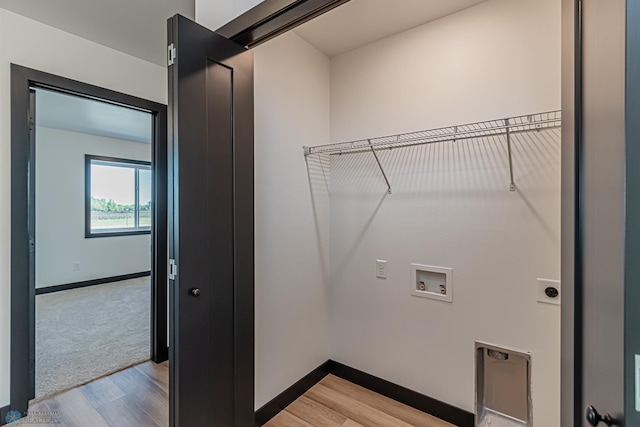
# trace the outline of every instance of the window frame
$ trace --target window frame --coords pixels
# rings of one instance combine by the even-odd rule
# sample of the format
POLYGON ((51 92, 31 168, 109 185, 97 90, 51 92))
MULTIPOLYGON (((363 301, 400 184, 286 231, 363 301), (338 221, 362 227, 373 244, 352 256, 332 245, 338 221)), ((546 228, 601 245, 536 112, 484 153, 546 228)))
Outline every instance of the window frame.
MULTIPOLYGON (((152 187, 153 190, 153 170, 151 162, 104 156, 85 154, 85 238, 95 238, 127 236, 151 234, 152 226, 141 228, 139 226, 139 171, 144 169, 151 171, 152 187), (91 167, 94 161, 105 163, 113 163, 116 168, 118 164, 122 167, 130 167, 135 170, 135 195, 134 199, 135 209, 134 215, 136 227, 132 229, 112 228, 114 229, 104 229, 104 231, 93 231, 91 227, 91 167)), ((153 191, 152 192, 151 215, 153 219, 154 202, 153 204, 153 191)))

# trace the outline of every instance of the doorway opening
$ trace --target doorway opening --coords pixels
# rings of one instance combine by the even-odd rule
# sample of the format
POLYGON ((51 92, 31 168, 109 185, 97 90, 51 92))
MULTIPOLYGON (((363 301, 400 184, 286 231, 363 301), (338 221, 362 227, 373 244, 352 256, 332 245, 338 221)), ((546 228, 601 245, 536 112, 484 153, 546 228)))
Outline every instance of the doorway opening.
POLYGON ((150 359, 151 259, 152 196, 151 145, 153 138, 153 115, 149 112, 45 89, 34 88, 35 118, 33 129, 35 141, 35 252, 36 321, 35 336, 35 399, 41 399, 150 359))
POLYGON ((38 400, 148 360, 161 364, 168 359, 167 256, 166 106, 12 64, 12 330, 11 353, 11 407, 26 412, 30 399, 38 400), (24 121, 20 111, 29 111, 24 121))
MULTIPOLYGON (((483 425, 496 422, 558 426, 560 419, 560 243, 561 145, 560 2, 456 1, 351 1, 253 49, 255 55, 256 131, 256 241, 279 251, 256 251, 257 336, 291 337, 278 348, 257 344, 256 400, 267 409, 273 398, 271 360, 293 368, 278 370, 291 384, 314 364, 304 365, 289 343, 302 346, 317 359, 331 353, 332 359, 453 406, 463 419, 483 425), (309 304, 309 316, 291 323, 292 329, 278 328, 310 301, 323 301, 325 312, 309 304), (486 356, 486 373, 477 359, 476 343, 491 343, 494 357, 486 356), (297 195, 272 204, 273 189, 297 195), (272 270, 284 258, 289 266, 304 265, 304 269, 272 270), (514 364, 515 354, 532 354, 531 363, 514 364), (280 295, 287 295, 292 311, 282 307, 280 295), (512 400, 486 398, 495 386, 495 396, 509 396, 512 400), (535 59, 522 46, 540 53, 535 59), (306 164, 306 175, 296 171, 306 164)), ((421 409, 461 426, 432 403, 421 409)))

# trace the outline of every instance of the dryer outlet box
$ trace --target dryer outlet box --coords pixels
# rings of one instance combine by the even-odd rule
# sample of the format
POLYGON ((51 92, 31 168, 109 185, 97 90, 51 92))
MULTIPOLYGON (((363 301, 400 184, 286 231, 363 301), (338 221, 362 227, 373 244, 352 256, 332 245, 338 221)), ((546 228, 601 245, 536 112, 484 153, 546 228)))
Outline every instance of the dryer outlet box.
POLYGON ((419 297, 433 299, 450 303, 453 301, 453 290, 452 269, 450 268, 425 265, 412 263, 411 266, 411 295, 419 297))
POLYGON ((537 302, 556 305, 561 305, 561 285, 560 281, 554 280, 545 279, 537 278, 537 302))

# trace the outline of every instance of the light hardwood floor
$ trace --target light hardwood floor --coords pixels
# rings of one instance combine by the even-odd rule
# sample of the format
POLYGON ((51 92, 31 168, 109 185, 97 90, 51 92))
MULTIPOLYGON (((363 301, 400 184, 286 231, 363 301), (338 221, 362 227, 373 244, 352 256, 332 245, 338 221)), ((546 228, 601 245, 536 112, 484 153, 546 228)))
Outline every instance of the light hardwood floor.
POLYGON ((157 364, 146 362, 110 375, 81 386, 31 404, 28 418, 17 424, 25 426, 34 425, 44 427, 167 427, 169 418, 168 409, 168 363, 157 364))
POLYGON ((332 375, 329 375, 322 380, 265 425, 265 427, 411 427, 454 427, 453 425, 393 400, 332 375))
MULTIPOLYGON (((47 427, 168 427, 168 363, 157 365, 151 362, 144 363, 48 398, 30 405, 30 417, 17 425, 47 427)), ((328 375, 322 380, 265 425, 265 427, 454 427, 453 425, 332 375, 328 375)), ((206 427, 223 427, 219 426, 201 426, 206 427)))

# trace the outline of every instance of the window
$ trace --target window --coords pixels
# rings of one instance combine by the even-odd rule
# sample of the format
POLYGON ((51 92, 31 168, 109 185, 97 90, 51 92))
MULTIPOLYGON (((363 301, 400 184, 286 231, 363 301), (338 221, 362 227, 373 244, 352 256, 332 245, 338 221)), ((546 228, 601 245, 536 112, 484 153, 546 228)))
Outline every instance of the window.
POLYGON ((85 155, 85 182, 86 186, 85 215, 85 237, 100 237, 150 233, 151 227, 152 183, 151 166, 149 162, 85 155))

